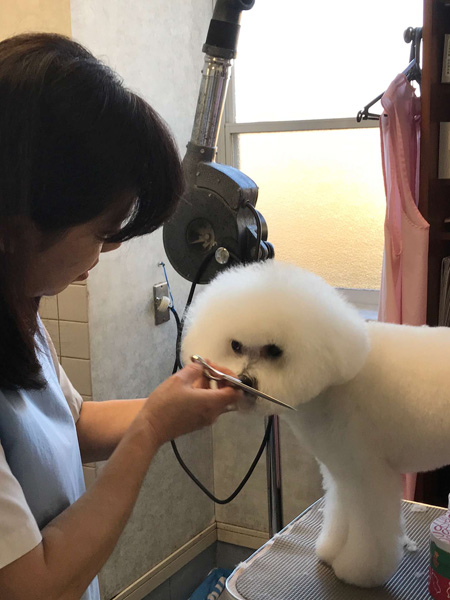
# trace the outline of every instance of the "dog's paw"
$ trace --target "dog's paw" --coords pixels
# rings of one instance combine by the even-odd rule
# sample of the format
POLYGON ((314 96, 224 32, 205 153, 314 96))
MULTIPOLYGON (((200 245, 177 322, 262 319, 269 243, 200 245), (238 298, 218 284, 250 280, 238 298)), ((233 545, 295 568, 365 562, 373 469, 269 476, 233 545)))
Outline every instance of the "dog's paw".
POLYGON ((331 565, 333 561, 336 556, 336 553, 332 547, 328 544, 326 540, 321 543, 318 542, 316 545, 316 554, 319 560, 324 563, 331 565))
POLYGON ((394 555, 388 556, 384 555, 377 560, 376 553, 360 553, 348 552, 347 547, 344 552, 340 553, 332 563, 332 567, 337 577, 344 582, 363 588, 367 588, 380 586, 387 582, 396 570, 400 562, 400 558, 394 555))
POLYGON ((412 540, 405 534, 401 537, 401 543, 404 548, 408 551, 412 552, 416 552, 418 549, 417 543, 416 543, 412 540))
POLYGON ((331 565, 334 560, 343 549, 346 543, 348 535, 348 522, 345 514, 338 514, 335 510, 333 519, 327 518, 327 515, 325 515, 323 527, 316 542, 316 554, 321 561, 329 565, 331 565))
POLYGON ((316 554, 319 560, 329 565, 331 565, 338 554, 342 547, 342 544, 339 544, 334 540, 330 536, 320 535, 316 543, 316 554))
POLYGON ((351 564, 337 556, 337 559, 331 564, 337 578, 346 583, 364 588, 368 588, 380 586, 387 582, 395 571, 396 567, 381 570, 373 566, 366 564, 351 564))

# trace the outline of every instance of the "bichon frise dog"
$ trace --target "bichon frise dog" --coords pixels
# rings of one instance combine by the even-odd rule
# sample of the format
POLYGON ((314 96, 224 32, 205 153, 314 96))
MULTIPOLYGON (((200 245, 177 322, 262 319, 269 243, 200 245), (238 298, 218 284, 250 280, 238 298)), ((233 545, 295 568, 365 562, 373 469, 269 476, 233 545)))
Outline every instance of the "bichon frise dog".
POLYGON ((316 548, 319 558, 332 566, 337 577, 349 583, 365 587, 383 584, 394 572, 399 564, 407 538, 401 522, 401 473, 432 470, 450 463, 450 329, 407 326, 364 321, 356 310, 319 277, 294 266, 272 260, 231 269, 219 275, 195 300, 188 314, 182 350, 185 362, 194 353, 234 371, 241 379, 274 397, 296 407, 297 413, 259 399, 252 404, 267 414, 279 413, 284 418, 321 465, 325 491, 324 523, 316 548))

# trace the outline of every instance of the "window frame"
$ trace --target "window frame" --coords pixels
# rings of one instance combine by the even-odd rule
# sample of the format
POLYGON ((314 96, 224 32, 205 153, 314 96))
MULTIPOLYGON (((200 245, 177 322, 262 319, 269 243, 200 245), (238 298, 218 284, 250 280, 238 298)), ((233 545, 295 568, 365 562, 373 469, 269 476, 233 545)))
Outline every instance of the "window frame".
MULTIPOLYGON (((237 135, 248 133, 269 133, 330 130, 379 128, 379 122, 372 120, 356 121, 356 117, 303 120, 236 122, 235 84, 234 69, 233 65, 219 133, 217 159, 219 163, 237 167, 237 135)), ((376 319, 379 301, 379 290, 346 288, 337 288, 347 299, 359 309, 366 318, 376 319)))

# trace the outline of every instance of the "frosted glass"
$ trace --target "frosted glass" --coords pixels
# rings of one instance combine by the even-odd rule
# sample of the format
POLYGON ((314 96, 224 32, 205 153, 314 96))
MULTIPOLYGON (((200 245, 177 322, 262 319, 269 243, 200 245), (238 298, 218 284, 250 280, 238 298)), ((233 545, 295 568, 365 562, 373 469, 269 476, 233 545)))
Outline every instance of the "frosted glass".
POLYGON ((319 2, 288 0, 278 3, 271 0, 257 0, 253 8, 243 13, 238 55, 235 64, 236 90, 236 122, 351 117, 387 88, 396 75, 408 66, 410 46, 403 41, 403 32, 408 27, 421 27, 423 19, 423 0, 378 0, 370 5, 360 0, 323 0, 319 2))
POLYGON ((371 129, 242 134, 238 136, 239 154, 239 168, 256 182, 260 188, 257 207, 264 216, 268 224, 270 242, 274 244, 277 258, 295 263, 322 276, 333 286, 350 288, 379 289, 384 235, 385 196, 381 165, 379 130, 371 129))

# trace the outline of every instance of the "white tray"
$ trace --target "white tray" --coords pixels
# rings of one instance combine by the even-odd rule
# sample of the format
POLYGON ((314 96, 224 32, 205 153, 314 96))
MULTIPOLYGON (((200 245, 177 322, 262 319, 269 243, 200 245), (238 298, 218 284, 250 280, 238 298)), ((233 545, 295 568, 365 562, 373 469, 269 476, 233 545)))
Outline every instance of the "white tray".
POLYGON ((429 556, 429 525, 446 509, 405 501, 402 505, 408 535, 418 544, 418 550, 414 552, 405 551, 405 556, 398 570, 384 587, 369 589, 364 589, 348 585, 338 580, 330 567, 318 561, 314 551, 315 542, 320 530, 322 518, 323 499, 320 499, 294 520, 233 571, 226 583, 227 596, 229 600, 391 600, 429 600, 430 596, 427 589, 429 556), (292 547, 296 551, 292 555, 292 547))

